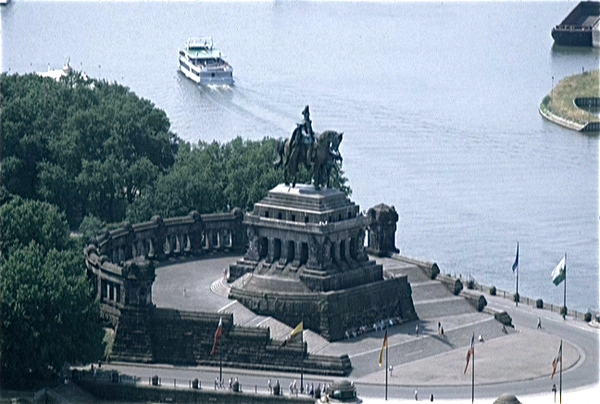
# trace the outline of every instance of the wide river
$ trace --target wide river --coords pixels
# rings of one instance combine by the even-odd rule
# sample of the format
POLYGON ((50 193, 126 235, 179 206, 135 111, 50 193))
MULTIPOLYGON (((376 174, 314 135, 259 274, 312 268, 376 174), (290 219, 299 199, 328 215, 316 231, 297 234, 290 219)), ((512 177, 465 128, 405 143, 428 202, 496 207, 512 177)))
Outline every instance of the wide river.
POLYGON ((554 83, 567 76, 598 68, 600 50, 555 48, 549 32, 576 6, 577 2, 438 2, 412 3, 275 1, 271 2, 37 2, 14 0, 2 10, 2 72, 21 74, 60 68, 68 55, 72 67, 94 77, 121 83, 167 112, 174 132, 187 141, 227 141, 237 136, 249 139, 289 137, 305 105, 310 105, 314 130, 334 129, 346 133, 341 149, 354 200, 363 210, 382 202, 395 207, 400 216, 396 243, 401 253, 438 262, 443 272, 458 274, 514 292, 515 278, 511 269, 518 241, 520 245, 519 291, 523 295, 559 304, 563 302, 563 288, 552 285, 552 268, 567 254, 567 306, 582 311, 598 309, 599 139, 555 126, 541 118, 537 108, 554 83), (189 36, 211 36, 234 68, 234 88, 200 88, 177 72, 177 52, 189 36))

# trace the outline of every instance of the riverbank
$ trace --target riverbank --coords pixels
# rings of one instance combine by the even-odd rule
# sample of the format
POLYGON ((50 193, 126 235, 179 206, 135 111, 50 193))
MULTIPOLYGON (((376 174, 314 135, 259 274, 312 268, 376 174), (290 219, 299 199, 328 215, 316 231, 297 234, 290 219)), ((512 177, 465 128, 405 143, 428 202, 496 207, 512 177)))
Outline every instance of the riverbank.
POLYGON ((598 115, 598 108, 600 104, 600 95, 599 70, 595 70, 567 77, 561 80, 542 101, 539 110, 542 116, 547 119, 564 127, 578 131, 591 132, 595 132, 599 131, 600 119, 598 115))

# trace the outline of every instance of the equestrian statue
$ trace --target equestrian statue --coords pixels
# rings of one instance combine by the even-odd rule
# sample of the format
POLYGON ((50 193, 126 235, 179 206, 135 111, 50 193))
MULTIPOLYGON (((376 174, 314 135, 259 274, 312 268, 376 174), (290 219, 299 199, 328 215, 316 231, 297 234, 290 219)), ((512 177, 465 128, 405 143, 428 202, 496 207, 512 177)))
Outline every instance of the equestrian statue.
POLYGON ((277 145, 278 156, 275 162, 276 167, 284 167, 284 181, 287 186, 292 182, 292 187, 295 187, 299 166, 301 162, 309 171, 312 167, 312 178, 314 185, 317 190, 322 186, 329 187, 331 170, 337 161, 343 161, 339 151, 339 146, 343 138, 343 133, 327 130, 316 136, 313 131, 308 105, 302 112, 304 118, 302 122, 298 123, 290 138, 284 141, 280 139, 277 145))

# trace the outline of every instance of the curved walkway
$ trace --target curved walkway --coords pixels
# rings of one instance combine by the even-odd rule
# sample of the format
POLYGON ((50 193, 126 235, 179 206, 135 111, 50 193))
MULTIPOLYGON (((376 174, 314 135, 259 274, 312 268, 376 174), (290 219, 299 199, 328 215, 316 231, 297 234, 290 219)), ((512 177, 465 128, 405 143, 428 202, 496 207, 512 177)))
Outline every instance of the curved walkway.
MULTIPOLYGON (((517 394, 538 394, 548 392, 554 382, 558 385, 558 374, 551 381, 552 361, 563 338, 563 389, 589 387, 598 384, 598 339, 600 331, 579 320, 568 318, 565 322, 558 314, 521 305, 517 309, 512 302, 498 297, 486 295, 488 306, 508 312, 512 316, 515 329, 504 335, 501 325, 491 315, 470 309, 443 288, 438 290, 439 281, 429 281, 418 268, 390 259, 382 259, 383 267, 407 273, 410 282, 414 284, 413 297, 420 320, 389 328, 389 362, 394 368, 388 379, 391 397, 411 397, 415 387, 432 392, 439 398, 470 398, 471 367, 464 373, 467 352, 472 334, 483 336, 485 342, 476 342, 475 377, 478 395, 494 398, 507 391, 517 394), (438 320, 444 326, 444 337, 438 334, 438 320), (542 319, 543 329, 536 329, 538 316, 542 319), (416 323, 420 326, 418 337, 415 329, 416 323), (450 304, 453 309, 442 314, 450 304)), ((210 311, 231 311, 237 304, 224 297, 227 287, 222 281, 223 269, 239 257, 229 256, 165 265, 156 269, 157 276, 153 289, 153 299, 157 306, 187 310, 210 311)), ((385 370, 379 367, 378 362, 384 331, 378 330, 361 336, 333 343, 315 342, 309 351, 325 354, 348 353, 354 368, 349 378, 359 385, 359 392, 366 397, 380 397, 385 378, 385 370)), ((245 324, 276 327, 268 318, 244 318, 245 324)), ((255 372, 247 372, 248 383, 264 384, 261 380, 268 376, 255 372)), ((238 375, 247 374, 241 370, 235 370, 238 375)), ((287 328, 276 333, 285 335, 287 328)), ((309 375, 305 375, 306 380, 314 379, 309 375)), ((323 381, 321 376, 314 381, 323 381)))

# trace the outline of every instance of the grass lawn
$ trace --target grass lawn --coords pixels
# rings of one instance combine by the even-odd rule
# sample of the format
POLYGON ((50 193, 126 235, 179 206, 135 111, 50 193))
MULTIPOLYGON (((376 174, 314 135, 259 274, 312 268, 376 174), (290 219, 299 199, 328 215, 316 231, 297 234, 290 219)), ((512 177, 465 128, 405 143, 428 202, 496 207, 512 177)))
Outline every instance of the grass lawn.
POLYGON ((549 112, 555 115, 573 122, 583 124, 600 121, 597 113, 592 112, 591 114, 587 111, 576 106, 574 100, 579 97, 600 97, 599 69, 594 71, 586 72, 564 78, 556 85, 549 95, 544 98, 541 104, 540 109, 545 112, 549 112))

